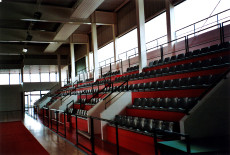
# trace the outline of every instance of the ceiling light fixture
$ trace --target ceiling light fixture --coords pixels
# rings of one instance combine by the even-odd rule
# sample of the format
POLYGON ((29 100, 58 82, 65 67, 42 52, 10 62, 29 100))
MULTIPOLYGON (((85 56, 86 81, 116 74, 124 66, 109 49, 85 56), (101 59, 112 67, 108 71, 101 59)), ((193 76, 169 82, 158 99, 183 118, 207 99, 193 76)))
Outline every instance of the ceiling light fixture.
POLYGON ((23 51, 25 53, 29 50, 27 48, 23 48, 22 52, 23 51))

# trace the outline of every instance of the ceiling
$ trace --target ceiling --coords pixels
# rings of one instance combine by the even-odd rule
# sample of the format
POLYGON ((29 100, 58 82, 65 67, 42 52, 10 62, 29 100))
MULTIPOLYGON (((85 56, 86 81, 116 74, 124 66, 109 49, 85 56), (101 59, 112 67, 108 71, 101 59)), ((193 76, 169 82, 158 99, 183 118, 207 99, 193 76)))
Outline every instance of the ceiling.
POLYGON ((73 33, 82 34, 89 34, 92 26, 84 24, 84 21, 87 20, 94 11, 99 11, 114 12, 126 0, 3 0, 0 4, 0 55, 25 54, 21 51, 24 47, 28 48, 28 54, 54 54, 60 47, 64 46, 69 43, 69 38, 73 33), (68 23, 72 19, 79 21, 78 24, 72 24, 68 23))

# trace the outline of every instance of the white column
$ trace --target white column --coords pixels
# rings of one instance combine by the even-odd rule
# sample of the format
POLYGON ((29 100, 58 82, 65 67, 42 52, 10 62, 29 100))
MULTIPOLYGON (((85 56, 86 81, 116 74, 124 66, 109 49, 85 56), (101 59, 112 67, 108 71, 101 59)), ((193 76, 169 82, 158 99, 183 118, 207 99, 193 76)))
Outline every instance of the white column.
POLYGON ((91 25, 92 39, 92 48, 93 52, 94 64, 94 81, 96 81, 99 77, 99 68, 98 53, 98 47, 97 38, 97 34, 96 23, 92 23, 91 25))
POLYGON ((112 26, 113 36, 113 40, 114 54, 114 64, 117 60, 117 50, 116 52, 117 48, 116 46, 117 44, 116 30, 116 26, 114 23, 112 26))
POLYGON ((145 23, 144 6, 144 0, 136 0, 136 7, 137 23, 137 30, 138 46, 139 62, 139 72, 142 72, 142 69, 147 66, 147 56, 146 49, 145 32, 145 23))
POLYGON ((74 44, 72 43, 70 43, 70 47, 71 57, 71 75, 72 83, 75 82, 75 59, 74 48, 74 44))
MULTIPOLYGON (((171 0, 165 0, 166 10, 166 15, 167 31, 167 38, 168 42, 172 40, 175 40, 176 39, 175 30, 175 20, 174 7, 172 3, 171 4, 171 0)), ((172 48, 175 42, 171 42, 171 44, 169 44, 169 46, 171 45, 172 48)))
POLYGON ((57 55, 58 61, 58 68, 59 82, 59 87, 61 87, 62 80, 61 77, 61 55, 59 54, 57 55))

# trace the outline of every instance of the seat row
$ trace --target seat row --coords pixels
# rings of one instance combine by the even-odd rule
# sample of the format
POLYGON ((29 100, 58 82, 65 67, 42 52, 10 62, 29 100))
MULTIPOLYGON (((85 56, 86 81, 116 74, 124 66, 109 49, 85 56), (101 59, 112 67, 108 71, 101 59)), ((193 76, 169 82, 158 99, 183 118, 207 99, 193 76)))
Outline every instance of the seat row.
POLYGON ((226 56, 222 57, 221 56, 214 58, 210 59, 206 59, 201 61, 194 61, 196 62, 182 64, 169 67, 162 68, 145 72, 128 75, 115 78, 115 82, 117 82, 129 80, 138 80, 146 78, 151 78, 169 75, 187 72, 195 71, 205 69, 211 69, 214 67, 216 67, 226 65, 230 65, 230 57, 228 56, 226 56))
POLYGON ((141 83, 128 85, 128 89, 126 84, 120 87, 119 86, 115 86, 114 89, 116 91, 154 91, 158 90, 177 89, 189 89, 207 87, 211 85, 211 84, 215 82, 215 80, 221 75, 218 74, 214 75, 209 75, 192 77, 176 79, 160 81, 144 83, 141 83))
POLYGON ((120 74, 120 70, 116 70, 118 71, 110 72, 110 71, 105 74, 104 73, 102 77, 107 77, 111 75, 112 76, 120 74))
POLYGON ((94 105, 98 103, 100 100, 101 102, 101 98, 92 98, 89 102, 89 103, 88 102, 88 101, 85 97, 84 99, 80 99, 75 103, 77 104, 81 104, 79 103, 83 104, 95 104, 94 105))
POLYGON ((168 98, 169 97, 165 98, 136 98, 134 99, 134 103, 130 106, 128 106, 128 108, 132 108, 137 109, 135 108, 141 109, 158 110, 170 111, 183 112, 190 110, 197 102, 197 98, 187 98, 189 97, 181 98, 176 98, 178 97, 172 98, 168 98))
POLYGON ((124 127, 125 128, 134 130, 139 131, 153 133, 155 129, 160 130, 171 132, 175 131, 176 130, 175 125, 175 123, 173 122, 158 120, 144 118, 136 117, 121 115, 116 115, 115 117, 115 121, 117 122, 120 127, 124 127))
POLYGON ((149 62, 149 67, 154 67, 156 66, 170 63, 183 60, 192 58, 198 56, 210 53, 211 52, 217 52, 215 51, 223 48, 228 48, 230 47, 230 43, 228 42, 224 42, 226 43, 220 44, 218 46, 218 44, 210 46, 211 47, 207 47, 200 49, 195 50, 191 52, 182 53, 178 55, 176 55, 169 57, 164 58, 166 59, 161 59, 149 62))
POLYGON ((135 71, 139 69, 139 65, 135 66, 134 66, 127 68, 127 72, 131 72, 135 71))

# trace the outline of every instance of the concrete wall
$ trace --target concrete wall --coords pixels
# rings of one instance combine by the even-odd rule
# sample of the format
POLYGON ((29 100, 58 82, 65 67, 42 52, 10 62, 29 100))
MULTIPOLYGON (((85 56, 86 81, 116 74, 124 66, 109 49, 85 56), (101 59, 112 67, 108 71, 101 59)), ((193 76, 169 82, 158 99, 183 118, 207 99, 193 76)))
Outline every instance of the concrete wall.
POLYGON ((190 115, 184 117, 180 122, 181 129, 183 133, 189 134, 191 138, 219 137, 224 136, 229 136, 230 134, 230 116, 229 118, 230 110, 230 95, 229 97, 230 92, 229 87, 230 89, 230 78, 222 80, 213 90, 212 90, 194 107, 190 113, 190 115))
POLYGON ((9 86, 7 85, 4 85, 0 86, 0 111, 12 111, 23 110, 22 93, 23 92, 22 87, 21 85, 13 85, 9 86))
POLYGON ((25 92, 36 91, 45 90, 49 90, 53 87, 59 83, 57 82, 33 82, 29 83, 25 82, 23 84, 23 89, 25 92))

